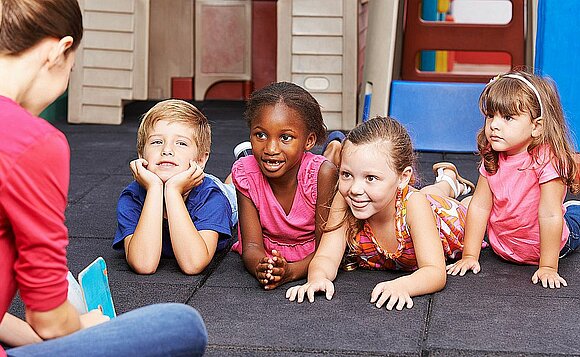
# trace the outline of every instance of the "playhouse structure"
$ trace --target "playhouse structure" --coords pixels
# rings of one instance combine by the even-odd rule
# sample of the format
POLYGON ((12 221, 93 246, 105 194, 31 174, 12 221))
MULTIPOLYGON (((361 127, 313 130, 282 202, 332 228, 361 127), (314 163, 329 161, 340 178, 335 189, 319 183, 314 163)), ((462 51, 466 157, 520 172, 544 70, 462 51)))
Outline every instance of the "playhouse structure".
POLYGON ((359 111, 364 117, 388 113, 405 124, 411 133, 416 149, 427 151, 468 152, 476 150, 475 135, 483 123, 478 108, 478 96, 489 79, 514 67, 525 67, 555 79, 562 97, 565 113, 574 133, 580 125, 580 111, 577 102, 572 99, 580 94, 580 90, 573 84, 575 62, 580 54, 580 46, 574 39, 574 17, 580 9, 580 3, 575 1, 487 0, 408 0, 396 2, 370 2, 369 13, 394 13, 398 5, 398 21, 389 23, 377 17, 369 16, 369 35, 367 39, 367 57, 375 60, 365 63, 364 82, 366 91, 360 94, 359 111), (390 33, 391 42, 377 41, 374 33, 390 33), (390 62, 377 59, 389 58, 390 62))
POLYGON ((80 0, 85 20, 85 37, 78 51, 76 68, 72 75, 69 91, 69 122, 117 124, 121 122, 123 104, 127 101, 175 97, 185 99, 245 99, 253 89, 262 87, 270 82, 283 80, 295 82, 309 90, 321 104, 327 126, 332 129, 348 129, 356 124, 357 65, 358 61, 357 40, 358 10, 365 1, 337 0, 265 0, 259 1, 239 0, 80 0))
POLYGON ((193 100, 216 99, 245 99, 252 91, 274 81, 291 81, 308 89, 321 104, 325 121, 329 129, 347 130, 370 116, 389 114, 404 123, 410 131, 417 149, 444 151, 475 151, 475 134, 482 123, 477 104, 479 94, 490 78, 511 68, 525 66, 536 70, 555 79, 573 132, 580 127, 580 104, 572 99, 580 93, 573 83, 580 53, 580 44, 574 40, 574 14, 580 13, 580 1, 569 0, 298 0, 79 0, 84 13, 86 33, 77 54, 77 63, 72 75, 69 90, 68 118, 71 123, 98 123, 119 124, 122 120, 124 102, 135 100, 178 98, 193 100))

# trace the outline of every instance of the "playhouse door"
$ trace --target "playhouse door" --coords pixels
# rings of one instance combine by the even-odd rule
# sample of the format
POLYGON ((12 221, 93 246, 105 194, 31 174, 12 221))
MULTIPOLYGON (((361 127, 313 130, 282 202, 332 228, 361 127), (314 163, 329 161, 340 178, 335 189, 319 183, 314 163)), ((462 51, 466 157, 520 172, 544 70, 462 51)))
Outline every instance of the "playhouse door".
POLYGON ((195 100, 203 100, 209 87, 220 81, 251 81, 251 58, 252 4, 251 0, 197 0, 195 4, 195 61, 194 94, 195 100))

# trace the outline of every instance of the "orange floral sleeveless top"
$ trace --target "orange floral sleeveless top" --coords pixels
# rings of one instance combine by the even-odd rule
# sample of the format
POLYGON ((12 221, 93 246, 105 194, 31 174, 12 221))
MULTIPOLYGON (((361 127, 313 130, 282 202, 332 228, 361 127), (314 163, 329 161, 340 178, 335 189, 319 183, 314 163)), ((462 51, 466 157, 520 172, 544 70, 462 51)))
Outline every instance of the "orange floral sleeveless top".
MULTIPOLYGON (((407 208, 407 200, 417 190, 407 185, 403 190, 399 190, 396 197, 395 230, 398 246, 396 252, 388 252, 380 247, 369 224, 365 222, 363 230, 356 235, 355 239, 358 244, 358 249, 354 252, 358 266, 367 269, 415 271, 418 267, 412 240, 406 220, 407 208)), ((456 259, 460 257, 463 247, 465 221, 467 209, 457 201, 452 198, 426 194, 427 198, 435 215, 435 219, 446 258, 456 259)))

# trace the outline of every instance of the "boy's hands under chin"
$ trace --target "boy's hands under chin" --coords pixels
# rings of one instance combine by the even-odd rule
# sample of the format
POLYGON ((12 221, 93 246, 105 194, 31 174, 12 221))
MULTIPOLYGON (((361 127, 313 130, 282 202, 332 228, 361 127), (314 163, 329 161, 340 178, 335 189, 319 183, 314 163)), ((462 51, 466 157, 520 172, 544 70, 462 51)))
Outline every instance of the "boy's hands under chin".
POLYGON ((166 181, 165 186, 167 190, 174 190, 178 191, 182 195, 188 193, 193 188, 198 186, 202 183, 205 176, 202 168, 194 161, 190 159, 190 167, 186 170, 180 173, 175 175, 166 181))
POLYGON ((134 178, 139 184, 147 190, 156 185, 163 186, 163 182, 156 174, 152 172, 147 168, 149 163, 144 159, 140 158, 130 162, 130 168, 134 178))

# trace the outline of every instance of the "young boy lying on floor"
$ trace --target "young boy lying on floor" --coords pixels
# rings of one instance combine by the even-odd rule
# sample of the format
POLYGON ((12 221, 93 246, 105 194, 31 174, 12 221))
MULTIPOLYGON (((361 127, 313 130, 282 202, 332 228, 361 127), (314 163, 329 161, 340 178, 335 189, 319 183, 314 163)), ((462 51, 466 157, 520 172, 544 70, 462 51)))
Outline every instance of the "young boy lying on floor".
POLYGON ((202 172, 209 157, 211 141, 211 129, 207 119, 195 106, 180 100, 166 100, 157 104, 145 114, 138 130, 137 147, 139 158, 129 164, 135 180, 120 195, 117 210, 118 225, 113 244, 114 249, 124 250, 128 264, 137 274, 151 274, 155 272, 162 256, 175 257, 179 266, 184 273, 189 275, 201 273, 210 262, 216 251, 226 247, 231 236, 231 228, 237 219, 232 213, 232 206, 222 191, 233 190, 233 185, 225 185, 202 172))

